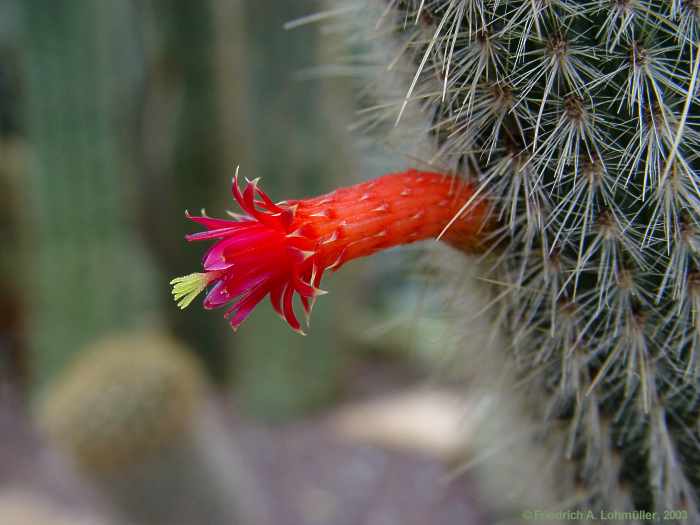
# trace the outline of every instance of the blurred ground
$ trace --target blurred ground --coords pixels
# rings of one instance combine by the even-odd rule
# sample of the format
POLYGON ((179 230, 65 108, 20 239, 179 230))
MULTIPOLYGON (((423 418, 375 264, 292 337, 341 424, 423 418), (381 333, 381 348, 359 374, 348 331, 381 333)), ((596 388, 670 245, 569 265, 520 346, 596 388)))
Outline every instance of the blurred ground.
MULTIPOLYGON (((401 444, 378 446, 365 443, 355 434, 349 435, 337 423, 339 416, 363 407, 384 403, 398 392, 405 392, 407 386, 415 383, 412 372, 392 366, 388 369, 374 363, 362 372, 356 368, 354 375, 358 380, 348 388, 348 398, 365 400, 361 403, 352 402, 352 408, 340 408, 282 425, 270 425, 252 421, 237 410, 227 410, 223 427, 237 445, 239 455, 261 497, 259 502, 263 508, 256 525, 481 525, 487 522, 479 510, 479 495, 474 483, 467 475, 448 482, 449 467, 439 449, 434 455, 427 447, 417 450, 401 444)), ((7 521, 18 516, 15 497, 11 516, 2 495, 10 489, 16 494, 18 486, 45 499, 62 514, 88 516, 86 523, 108 523, 108 510, 101 495, 72 473, 68 464, 46 449, 30 429, 20 412, 5 404, 0 415, 0 428, 4 429, 0 446, 0 522, 4 525, 39 525, 28 507, 25 521, 7 521)), ((420 419, 415 424, 430 426, 430 421, 420 419)), ((435 397, 435 390, 425 389, 429 396, 435 397)), ((413 414, 407 411, 406 417, 409 421, 413 414)), ((369 434, 378 432, 368 428, 369 434)))
POLYGON ((90 523, 94 525, 111 523, 109 519, 110 511, 98 493, 88 486, 74 474, 64 459, 47 448, 31 427, 21 407, 6 391, 0 397, 0 521, 4 525, 42 525, 46 523, 90 523))
MULTIPOLYGON (((237 437, 246 458, 250 460, 266 495, 271 523, 290 525, 478 525, 487 523, 478 509, 478 492, 473 481, 467 475, 447 482, 449 466, 439 456, 443 455, 438 447, 433 454, 425 448, 411 450, 410 437, 404 434, 408 443, 395 442, 391 448, 363 444, 356 434, 350 435, 337 423, 339 414, 347 415, 347 410, 340 408, 314 418, 280 427, 268 427, 245 422, 240 416, 231 418, 231 428, 237 437)), ((373 363, 362 370, 355 368, 356 381, 350 387, 349 398, 364 400, 364 407, 385 403, 386 399, 406 390, 415 382, 410 370, 373 363)), ((442 428, 437 428, 435 437, 438 444, 445 437, 442 428)), ((414 424, 430 426, 430 421, 418 418, 414 424)), ((367 428, 367 435, 377 434, 377 429, 367 428)), ((376 421, 368 419, 367 425, 376 425, 376 421)), ((410 420, 414 414, 406 412, 405 417, 410 420)), ((426 389, 428 397, 432 396, 431 389, 426 389)), ((354 413, 362 412, 359 404, 354 413)), ((364 410, 368 417, 373 412, 364 410)), ((361 426, 357 418, 354 425, 361 426)))
POLYGON ((323 420, 293 424, 279 431, 235 422, 232 427, 238 436, 242 449, 253 465, 266 497, 270 523, 289 525, 476 525, 486 523, 477 510, 475 486, 469 479, 463 478, 447 483, 445 465, 438 460, 418 454, 385 449, 353 443, 330 431, 323 420))

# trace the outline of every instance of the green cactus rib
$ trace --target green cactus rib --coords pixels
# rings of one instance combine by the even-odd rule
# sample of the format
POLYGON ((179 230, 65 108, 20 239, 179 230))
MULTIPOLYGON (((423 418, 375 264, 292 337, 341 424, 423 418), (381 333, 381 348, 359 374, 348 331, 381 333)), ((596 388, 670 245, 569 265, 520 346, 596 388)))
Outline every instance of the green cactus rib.
POLYGON ((130 111, 125 96, 135 92, 139 69, 132 50, 135 15, 127 3, 79 1, 62 4, 37 0, 16 3, 22 24, 26 71, 26 126, 31 155, 26 180, 31 207, 28 216, 32 241, 27 282, 27 293, 31 307, 27 333, 32 351, 33 388, 37 392, 62 370, 81 347, 91 341, 113 331, 141 326, 144 317, 158 312, 157 279, 147 250, 137 232, 133 199, 129 197, 131 161, 125 139, 132 131, 128 124, 130 111))
POLYGON ((394 42, 402 63, 409 70, 403 98, 377 104, 375 124, 383 120, 400 125, 409 106, 416 106, 431 117, 430 136, 436 150, 434 161, 477 178, 492 198, 501 224, 493 280, 500 282, 501 314, 512 344, 508 350, 532 389, 531 399, 545 399, 546 433, 565 428, 563 458, 575 465, 575 483, 585 495, 580 505, 619 506, 657 510, 686 509, 695 520, 700 519, 700 147, 700 3, 696 0, 647 1, 487 0, 384 0, 380 5, 377 34, 394 42))

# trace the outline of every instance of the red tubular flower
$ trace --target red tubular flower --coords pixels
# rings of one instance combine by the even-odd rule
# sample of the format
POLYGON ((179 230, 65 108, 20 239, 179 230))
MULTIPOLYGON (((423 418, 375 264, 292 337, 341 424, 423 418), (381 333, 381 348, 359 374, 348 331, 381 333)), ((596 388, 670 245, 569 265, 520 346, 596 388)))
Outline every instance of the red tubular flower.
POLYGON ((345 188, 314 198, 275 203, 258 187, 257 180, 248 181, 244 192, 239 187, 237 174, 233 182, 233 196, 246 215, 228 220, 185 214, 188 218, 206 227, 207 231, 186 235, 188 241, 217 239, 203 257, 204 273, 192 274, 172 280, 174 298, 183 309, 205 288, 210 287, 202 305, 209 310, 231 303, 225 314, 235 331, 260 301, 268 294, 275 310, 295 331, 303 333, 293 307, 294 295, 299 295, 307 320, 317 296, 326 293, 318 288, 325 271, 338 269, 346 262, 394 246, 437 237, 466 252, 478 250, 488 222, 488 207, 484 200, 477 199, 473 187, 459 178, 442 174, 409 170, 345 188))

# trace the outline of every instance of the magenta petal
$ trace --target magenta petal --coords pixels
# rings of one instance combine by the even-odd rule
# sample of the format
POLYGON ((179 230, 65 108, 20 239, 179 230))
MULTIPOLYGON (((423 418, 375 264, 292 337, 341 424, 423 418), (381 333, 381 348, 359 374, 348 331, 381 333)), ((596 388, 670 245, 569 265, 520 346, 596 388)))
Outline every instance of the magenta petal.
POLYGON ((186 212, 186 217, 191 220, 200 224, 210 229, 221 229, 230 227, 236 225, 240 221, 213 218, 200 216, 193 216, 186 212))
POLYGON ((296 317, 293 308, 293 295, 295 290, 293 286, 289 285, 285 291, 284 295, 283 304, 284 317, 287 322, 292 329, 299 331, 301 327, 299 322, 296 317))
POLYGON ((262 273, 258 272, 255 269, 247 274, 233 276, 227 285, 227 290, 232 298, 247 291, 261 286, 269 290, 269 284, 274 275, 269 272, 262 273))
POLYGON ((215 239, 222 238, 232 234, 236 230, 233 228, 221 228, 223 229, 210 230, 186 235, 185 239, 190 242, 195 241, 215 239))
POLYGON ((232 192, 240 207, 247 213, 262 223, 274 228, 284 228, 285 222, 281 219, 281 215, 274 216, 259 210, 256 207, 256 202, 266 209, 265 200, 261 203, 255 200, 255 194, 259 191, 255 183, 248 183, 242 194, 237 182, 237 178, 234 178, 234 183, 232 187, 232 192))
POLYGON ((322 268, 317 271, 317 272, 313 279, 312 285, 316 288, 319 288, 321 283, 322 278, 325 270, 322 268))
POLYGON ((245 205, 245 209, 252 215, 258 218, 258 213, 255 207, 254 197, 255 195, 255 185, 249 182, 248 184, 243 192, 243 201, 245 205))
POLYGON ((184 237, 189 241, 194 241, 221 238, 248 231, 261 228, 263 226, 257 221, 240 221, 242 222, 237 222, 228 227, 189 234, 184 237))
POLYGON ((235 233, 230 237, 220 241, 211 246, 203 258, 203 268, 208 271, 227 269, 237 262, 237 256, 241 255, 247 252, 255 251, 257 247, 264 245, 275 239, 277 233, 267 228, 260 226, 259 228, 235 233))
POLYGON ((285 286, 286 285, 283 284, 273 287, 270 293, 270 301, 272 305, 274 310, 281 316, 283 316, 281 305, 281 301, 285 286))
POLYGON ((311 310, 311 302, 309 298, 304 296, 300 297, 304 311, 307 316, 310 314, 311 310))
POLYGON ((218 281, 215 286, 211 289, 205 298, 203 304, 204 308, 209 309, 217 308, 231 301, 246 291, 263 284, 270 279, 270 274, 266 273, 262 274, 258 273, 249 272, 246 274, 232 274, 218 281))
POLYGON ((221 306, 231 301, 232 298, 225 287, 225 280, 221 278, 210 290, 203 301, 203 307, 206 309, 213 309, 221 306))
POLYGON ((229 240, 224 240, 214 244, 206 251, 202 262, 203 268, 207 271, 225 270, 229 268, 233 265, 233 261, 227 261, 225 258, 223 253, 226 248, 226 242, 229 240))
MULTIPOLYGON (((234 265, 234 262, 225 260, 219 256, 217 260, 217 256, 211 257, 207 254, 207 258, 203 263, 203 268, 207 271, 214 271, 225 270, 229 268, 234 265)), ((207 253, 211 254, 211 251, 207 253)))
POLYGON ((225 317, 230 316, 235 310, 235 315, 232 316, 229 321, 231 326, 235 331, 247 318, 255 307, 264 297, 268 291, 265 286, 260 286, 257 288, 252 290, 231 308, 226 312, 225 317))
POLYGON ((239 205, 242 209, 250 214, 251 212, 247 207, 244 200, 239 188, 237 175, 235 176, 233 181, 232 188, 232 193, 235 199, 239 205))
POLYGON ((256 187, 256 192, 263 202, 264 207, 269 211, 276 214, 279 213, 283 213, 285 210, 273 202, 266 193, 259 188, 256 187))
POLYGON ((294 277, 294 287, 299 294, 303 297, 313 297, 315 294, 315 289, 309 284, 305 282, 299 277, 294 277))

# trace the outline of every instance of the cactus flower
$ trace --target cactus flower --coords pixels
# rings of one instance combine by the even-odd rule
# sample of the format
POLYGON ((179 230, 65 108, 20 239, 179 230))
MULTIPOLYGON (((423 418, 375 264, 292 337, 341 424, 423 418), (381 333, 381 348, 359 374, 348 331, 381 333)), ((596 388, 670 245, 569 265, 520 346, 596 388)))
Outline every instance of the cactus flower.
POLYGON ((216 240, 203 257, 203 271, 172 279, 172 292, 181 309, 187 307, 198 294, 209 288, 203 302, 204 308, 209 309, 230 305, 224 314, 235 331, 259 302, 269 295, 273 308, 296 332, 303 333, 293 305, 295 295, 299 296, 307 322, 316 297, 324 293, 319 284, 327 270, 335 271, 349 261, 394 246, 437 237, 466 252, 478 250, 486 228, 488 209, 486 202, 478 198, 472 185, 457 177, 436 173, 409 170, 402 173, 390 174, 371 181, 340 189, 318 197, 274 203, 258 185, 258 180, 248 181, 244 190, 240 189, 237 173, 233 181, 232 194, 245 215, 234 215, 232 219, 220 219, 186 214, 187 218, 206 227, 205 231, 185 236, 188 241, 216 240))

